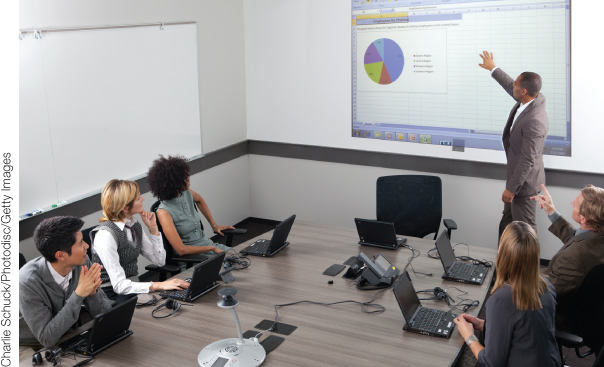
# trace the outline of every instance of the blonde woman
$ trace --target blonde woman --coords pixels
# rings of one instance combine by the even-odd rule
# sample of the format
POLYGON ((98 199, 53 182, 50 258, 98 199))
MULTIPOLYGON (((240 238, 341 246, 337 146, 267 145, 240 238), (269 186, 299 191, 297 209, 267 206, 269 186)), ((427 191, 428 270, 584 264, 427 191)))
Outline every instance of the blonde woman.
POLYGON ((93 261, 102 264, 101 279, 103 283, 102 288, 109 298, 119 304, 135 294, 147 293, 160 290, 186 289, 190 284, 184 280, 174 279, 162 282, 139 282, 137 259, 141 254, 150 261, 159 266, 164 266, 166 257, 161 235, 158 230, 155 214, 142 209, 144 198, 142 198, 137 182, 113 179, 106 184, 102 191, 101 200, 104 216, 99 219, 101 223, 90 233, 93 256, 93 261), (151 234, 151 239, 146 235, 141 225, 133 215, 139 214, 143 222, 151 234))
POLYGON ((491 292, 491 296, 486 303, 485 321, 463 313, 455 319, 460 334, 469 346, 478 361, 477 366, 512 366, 517 367, 528 366, 553 367, 561 365, 555 338, 555 289, 548 280, 539 273, 540 246, 533 228, 524 222, 514 221, 507 226, 502 235, 497 260, 497 277, 491 292), (481 345, 474 334, 474 330, 483 330, 485 337, 485 346, 481 345))

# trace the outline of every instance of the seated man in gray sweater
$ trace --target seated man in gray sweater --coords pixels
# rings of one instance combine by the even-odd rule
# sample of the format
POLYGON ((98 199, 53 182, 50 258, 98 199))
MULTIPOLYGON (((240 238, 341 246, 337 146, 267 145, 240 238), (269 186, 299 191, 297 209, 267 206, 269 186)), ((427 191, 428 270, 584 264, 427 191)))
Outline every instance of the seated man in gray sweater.
POLYGON ((20 346, 27 345, 37 348, 54 346, 59 340, 78 320, 82 303, 93 316, 108 311, 113 305, 99 287, 101 283, 100 274, 101 266, 90 261, 87 257, 88 244, 83 241, 83 236, 80 230, 84 223, 80 218, 64 216, 45 219, 35 228, 34 241, 37 249, 42 255, 23 266, 19 272, 19 309, 20 313, 19 334, 20 346))

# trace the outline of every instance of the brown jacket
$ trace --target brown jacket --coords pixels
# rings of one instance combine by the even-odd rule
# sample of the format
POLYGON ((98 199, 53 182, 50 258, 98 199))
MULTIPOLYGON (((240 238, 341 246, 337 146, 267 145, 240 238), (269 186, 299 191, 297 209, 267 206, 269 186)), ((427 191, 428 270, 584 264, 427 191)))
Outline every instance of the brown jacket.
POLYGON ((547 269, 544 273, 555 287, 556 293, 556 299, 558 303, 556 314, 556 327, 560 330, 572 332, 570 321, 571 303, 574 293, 578 290, 589 271, 597 265, 604 264, 604 233, 592 231, 574 237, 576 229, 562 217, 561 217, 549 227, 549 231, 565 243, 551 260, 547 269))
MULTIPOLYGON (((519 100, 510 113, 503 134, 502 139, 507 161, 507 170, 506 189, 518 196, 522 197, 536 194, 541 190, 540 185, 545 183, 545 177, 543 159, 543 153, 545 140, 548 130, 545 95, 539 94, 522 112, 518 117, 511 132, 510 131, 515 113, 520 106, 519 100)), ((513 86, 514 80, 499 68, 493 72, 492 76, 504 89, 513 98, 513 86)))

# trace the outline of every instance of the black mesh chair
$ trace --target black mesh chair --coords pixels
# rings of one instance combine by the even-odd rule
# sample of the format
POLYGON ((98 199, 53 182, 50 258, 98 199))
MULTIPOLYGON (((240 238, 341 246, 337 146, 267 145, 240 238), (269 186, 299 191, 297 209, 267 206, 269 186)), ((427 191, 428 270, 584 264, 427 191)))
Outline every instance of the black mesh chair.
MULTIPOLYGON (((158 229, 162 234, 163 245, 166 252, 166 262, 164 267, 159 267, 153 264, 146 266, 145 269, 149 271, 160 271, 160 281, 166 280, 166 271, 161 269, 167 266, 173 266, 178 267, 178 272, 180 272, 180 267, 179 263, 184 263, 187 269, 194 265, 202 262, 208 259, 209 257, 201 254, 181 256, 177 255, 171 244, 168 241, 158 220, 157 221, 158 229)), ((226 246, 231 247, 233 235, 240 234, 244 233, 229 233, 226 231, 222 231, 227 235, 226 246)), ((150 210, 157 214, 158 207, 161 201, 157 201, 152 205, 150 210)), ((201 230, 203 230, 203 223, 200 221, 201 230)))
MULTIPOLYGON (((556 331, 556 338, 558 343, 562 364, 564 364, 564 359, 562 346, 569 348, 574 348, 576 354, 580 359, 595 353, 599 355, 604 347, 604 311, 604 263, 591 269, 581 285, 573 299, 571 307, 571 321, 573 334, 556 331), (581 353, 579 349, 583 347, 590 348, 587 352, 581 353)), ((601 364, 602 356, 598 355, 601 364)))
MULTIPOLYGON (((398 175, 378 177, 376 190, 377 220, 394 223, 396 234, 422 238, 429 234, 434 233, 434 240, 438 235, 442 213, 442 181, 438 176, 414 175, 398 175)), ((448 230, 449 238, 452 230, 457 228, 456 223, 449 219, 445 219, 445 224, 448 230)))

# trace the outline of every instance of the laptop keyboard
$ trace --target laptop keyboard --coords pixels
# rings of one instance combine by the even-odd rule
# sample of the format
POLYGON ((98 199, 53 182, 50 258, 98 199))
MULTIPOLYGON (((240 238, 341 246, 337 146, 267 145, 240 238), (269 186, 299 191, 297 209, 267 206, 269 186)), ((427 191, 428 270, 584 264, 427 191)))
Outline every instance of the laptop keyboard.
MULTIPOLYGON (((162 296, 171 296, 181 298, 186 298, 188 290, 189 289, 185 289, 181 290, 174 290, 164 291, 159 294, 162 296)), ((188 278, 184 280, 190 283, 192 280, 192 278, 188 278)))
POLYGON ((413 325, 414 328, 424 331, 433 332, 435 331, 438 325, 440 320, 446 312, 426 308, 422 307, 419 312, 416 316, 413 325))
POLYGON ((270 243, 270 241, 266 241, 262 242, 258 242, 253 246, 248 246, 244 251, 248 253, 264 254, 268 250, 270 243))
POLYGON ((457 262, 455 262, 451 267, 449 271, 449 277, 459 279, 466 280, 470 280, 475 269, 475 265, 457 262))
POLYGON ((76 348, 77 347, 85 349, 87 344, 88 339, 87 338, 88 335, 84 336, 83 334, 88 334, 89 330, 86 331, 86 332, 75 336, 59 344, 59 347, 64 351, 70 351, 76 348))

